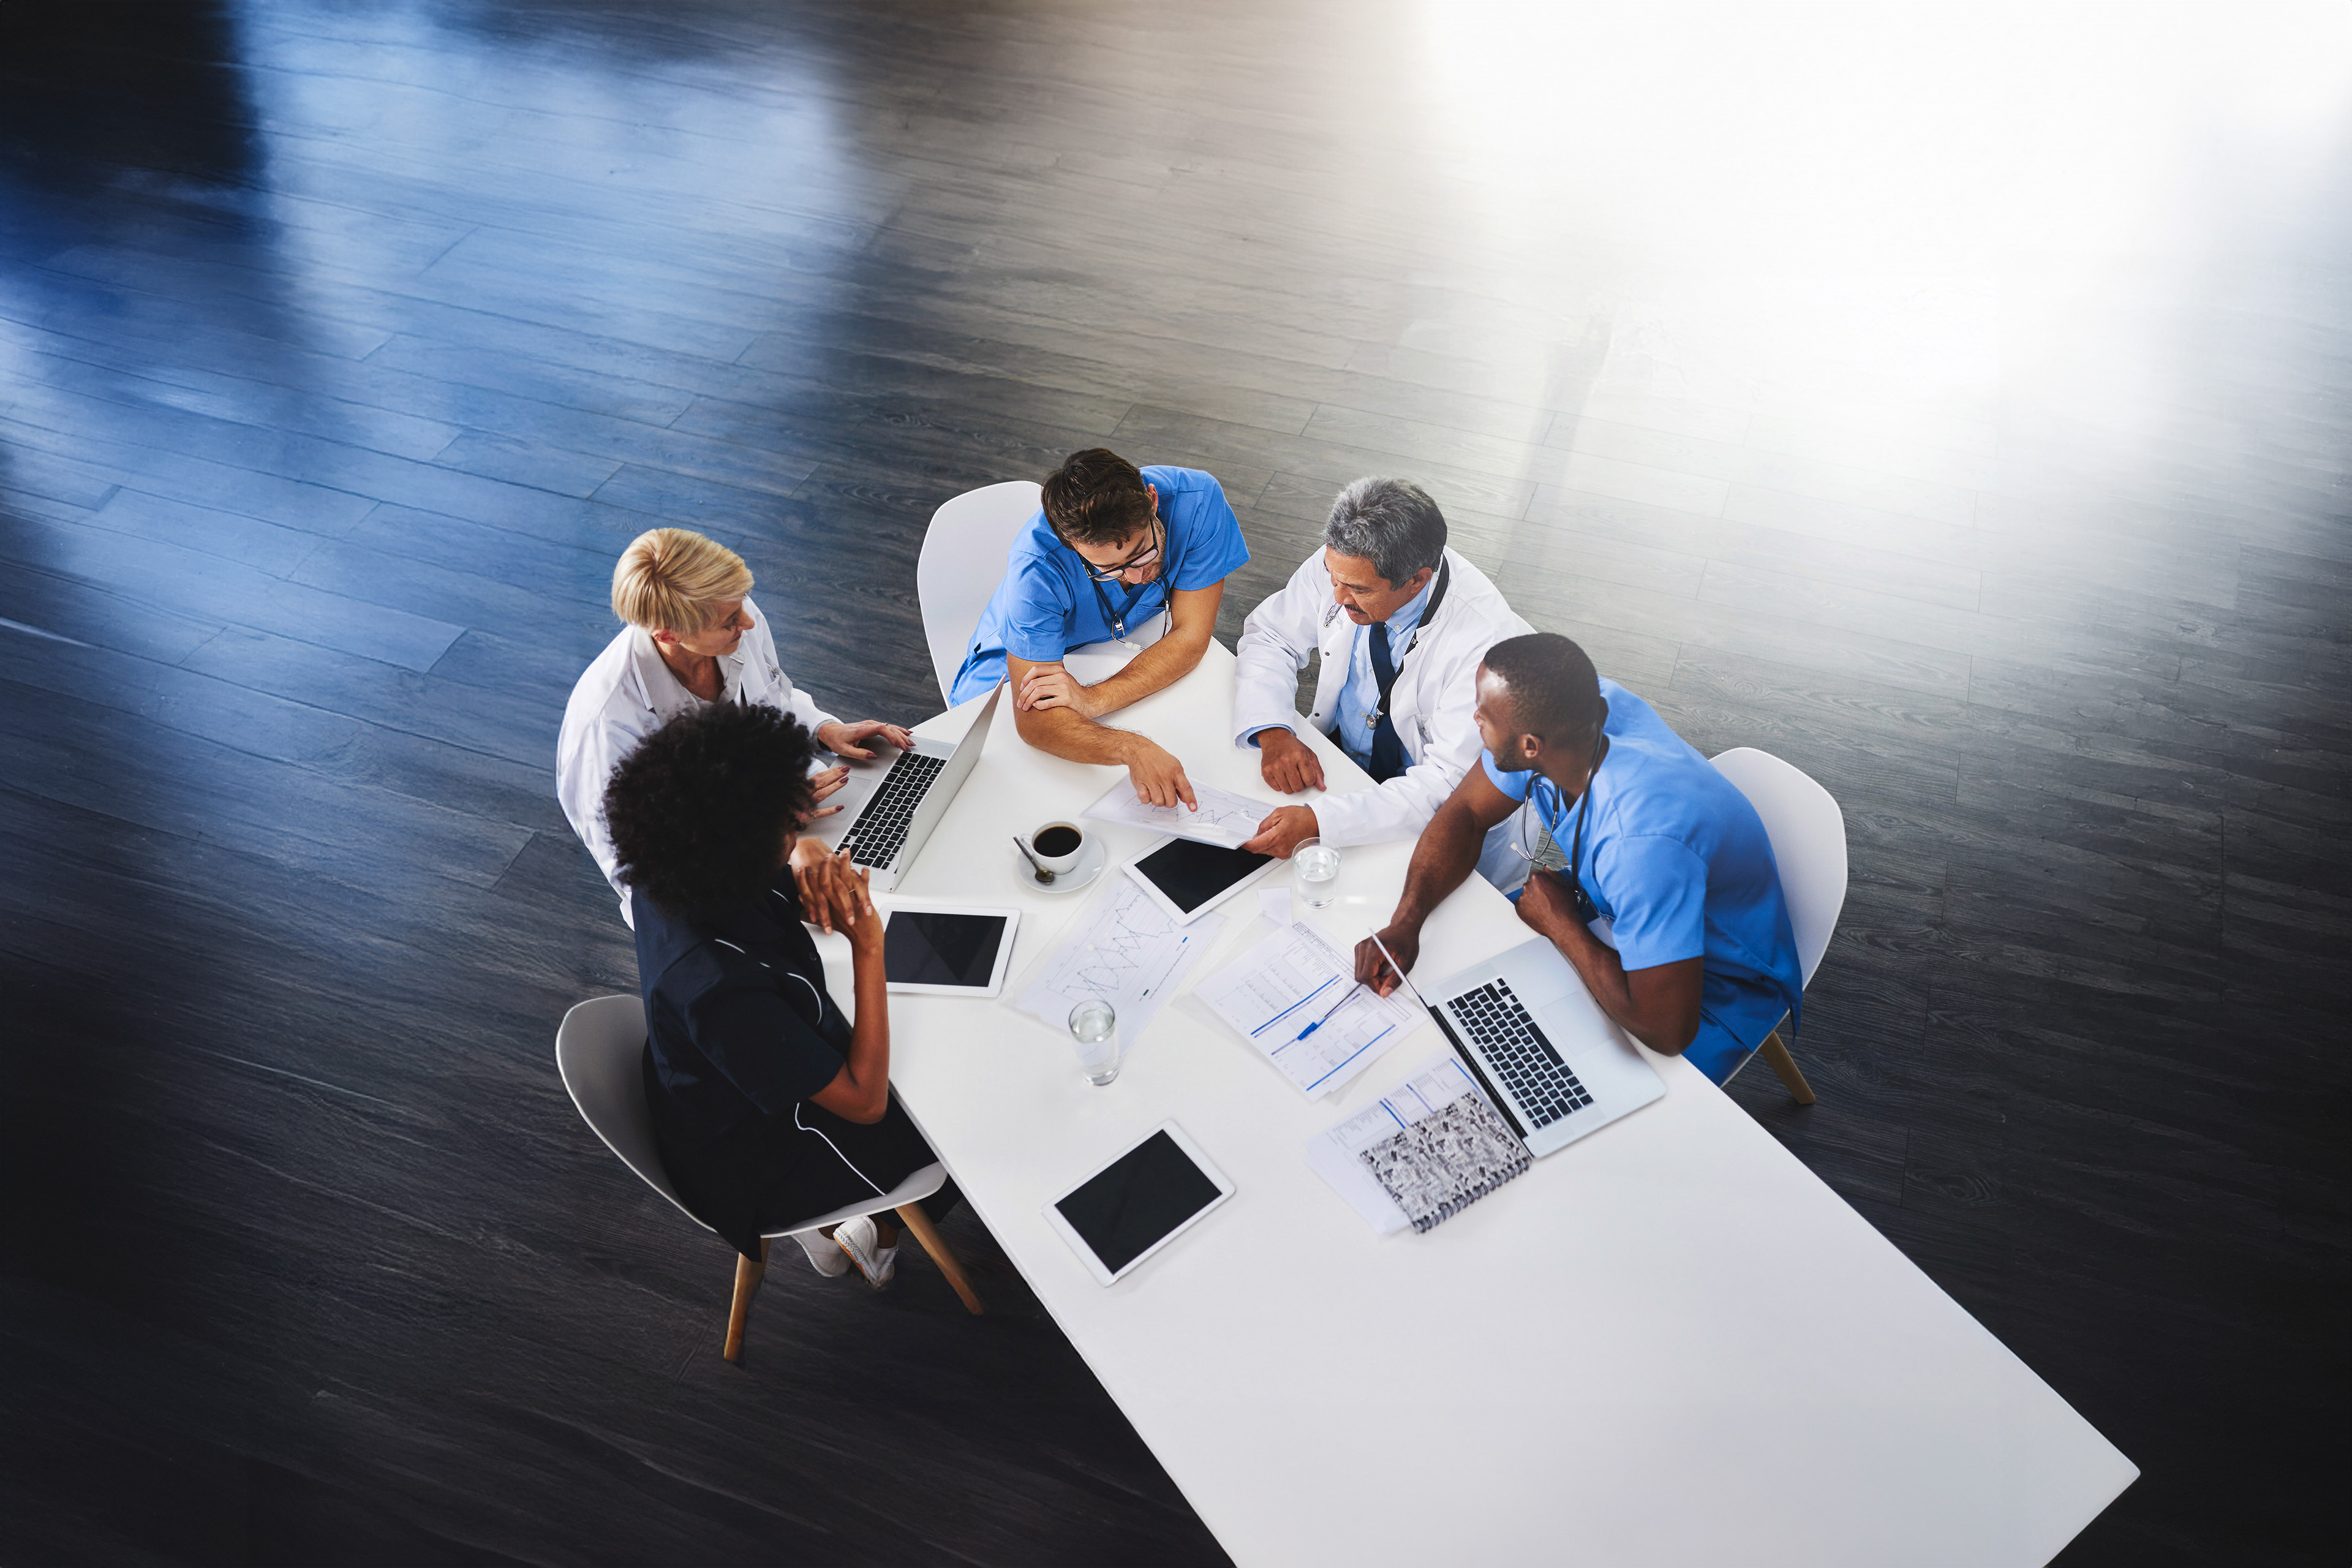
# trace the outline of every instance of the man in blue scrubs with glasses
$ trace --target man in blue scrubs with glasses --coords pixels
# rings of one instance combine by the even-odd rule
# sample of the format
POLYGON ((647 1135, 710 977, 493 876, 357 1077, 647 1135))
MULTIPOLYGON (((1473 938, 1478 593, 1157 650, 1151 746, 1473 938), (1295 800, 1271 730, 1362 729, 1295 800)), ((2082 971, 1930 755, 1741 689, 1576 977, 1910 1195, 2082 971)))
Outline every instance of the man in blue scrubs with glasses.
MULTIPOLYGON (((1552 841, 1570 856, 1563 872, 1534 871, 1517 902, 1522 921, 1559 948, 1604 1011, 1643 1043, 1665 1055, 1680 1054, 1720 1084, 1786 1016, 1796 1025, 1803 980, 1769 837, 1748 798, 1667 726, 1647 702, 1598 673, 1574 641, 1542 632, 1495 644, 1477 672, 1476 721, 1486 754, 1433 816, 1416 846, 1402 901, 1381 939, 1407 970, 1416 962, 1422 923, 1474 868, 1486 830, 1507 820, 1531 795, 1552 841)), ((1399 981, 1369 939, 1357 948, 1358 975, 1386 994, 1399 981)))
POLYGON ((1201 470, 1159 466, 1139 468, 1105 448, 1076 452, 1044 482, 1041 510, 1008 552, 1006 575, 979 621, 950 695, 960 704, 1010 679, 1018 732, 1033 747, 1077 762, 1125 765, 1139 799, 1163 806, 1197 805, 1181 764, 1170 752, 1140 735, 1095 721, 1169 685, 1196 668, 1214 629, 1225 576, 1249 559, 1237 521, 1215 479, 1201 470), (1081 683, 1062 663, 1067 651, 1098 642, 1135 642, 1159 633, 1118 672, 1091 686, 1081 683))

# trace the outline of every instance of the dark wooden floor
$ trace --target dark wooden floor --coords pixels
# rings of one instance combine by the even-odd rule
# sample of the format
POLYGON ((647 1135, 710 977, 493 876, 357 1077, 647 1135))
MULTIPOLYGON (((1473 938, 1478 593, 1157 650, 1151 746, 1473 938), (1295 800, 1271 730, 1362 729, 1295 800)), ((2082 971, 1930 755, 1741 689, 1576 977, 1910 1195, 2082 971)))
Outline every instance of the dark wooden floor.
MULTIPOLYGON (((2119 154, 2056 143, 2007 164, 2019 205, 1951 163, 1812 208, 1759 172, 1801 122, 1858 157, 1904 129, 1726 110, 1724 190, 1573 113, 1640 33, 1544 15, 1570 81, 1554 102, 1470 8, 698 1, 10 5, 0 15, 0 923, 7 1090, 0 1104, 0 1554, 14 1562, 1210 1562, 1216 1544, 968 1215, 955 1228, 997 1310, 973 1322, 924 1267, 882 1299, 787 1268, 766 1289, 742 1369, 719 1360, 728 1258, 625 1174, 578 1122, 551 1068, 552 1028, 572 1000, 635 984, 625 932, 551 799, 551 747, 568 685, 610 631, 604 590, 616 549, 659 521, 702 527, 751 559, 792 672, 839 710, 913 720, 937 709, 911 590, 920 531, 941 499, 1097 443, 1219 474, 1257 552, 1229 590, 1226 630, 1302 556, 1336 485, 1366 470, 1419 478, 1530 620, 1574 635, 1705 749, 1762 745, 1821 777, 1848 811, 1853 887, 1799 1044, 1821 1103, 1800 1111, 1759 1072, 1738 1098, 2145 1469, 2069 1553, 2068 1563, 2346 1561, 2347 1044, 2352 320, 2343 109, 2180 161, 2139 226, 2011 244, 1998 233, 2096 217, 2097 197, 2032 205, 2031 173, 2119 154)), ((2185 58, 2230 56, 2240 13, 2222 7, 2152 35, 2185 58)), ((1933 101, 1935 40, 1864 62, 1933 101)), ((2239 76, 2195 101, 2220 117, 2267 90, 2239 76)), ((1696 32, 1648 63, 1741 45, 1696 32)), ((2061 46, 1990 43, 2006 71, 2061 46)))

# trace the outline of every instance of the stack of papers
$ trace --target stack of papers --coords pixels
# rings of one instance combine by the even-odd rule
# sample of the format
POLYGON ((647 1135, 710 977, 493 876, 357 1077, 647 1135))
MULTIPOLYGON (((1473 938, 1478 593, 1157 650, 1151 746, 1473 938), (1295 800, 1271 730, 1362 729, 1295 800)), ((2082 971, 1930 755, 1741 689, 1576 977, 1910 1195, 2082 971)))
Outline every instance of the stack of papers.
POLYGON ((1418 1234, 1426 1231, 1530 1168, 1533 1157, 1489 1104, 1458 1061, 1449 1057, 1401 1086, 1379 1103, 1308 1142, 1307 1162, 1381 1235, 1412 1226, 1418 1234))
POLYGON ((1304 924, 1292 923, 1201 984, 1196 993, 1218 1017, 1275 1064, 1301 1090, 1315 1099, 1345 1086, 1427 1017, 1402 990, 1384 999, 1354 980, 1353 963, 1304 924))

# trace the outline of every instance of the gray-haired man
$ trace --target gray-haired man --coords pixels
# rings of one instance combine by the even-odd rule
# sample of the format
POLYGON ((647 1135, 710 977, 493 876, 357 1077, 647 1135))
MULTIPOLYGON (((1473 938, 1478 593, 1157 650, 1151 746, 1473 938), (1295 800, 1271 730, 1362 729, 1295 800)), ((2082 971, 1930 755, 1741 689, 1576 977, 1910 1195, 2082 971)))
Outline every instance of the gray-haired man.
MULTIPOLYGON (((1308 836, 1338 847, 1414 837, 1477 760, 1482 747, 1474 718, 1476 668, 1489 646, 1530 630, 1482 573, 1446 545, 1446 525, 1437 504, 1415 484, 1382 476, 1355 480, 1336 497, 1324 531, 1324 547, 1301 565, 1286 586, 1250 612, 1237 652, 1236 743, 1259 748, 1263 778, 1280 793, 1325 792, 1324 769, 1297 734, 1297 673, 1318 649, 1320 665, 1310 721, 1370 775, 1374 787, 1316 794, 1310 805, 1281 806, 1265 819, 1248 848, 1284 857, 1308 836)), ((1509 853, 1509 822, 1495 833, 1479 869, 1506 889, 1525 880, 1526 858, 1509 853)))

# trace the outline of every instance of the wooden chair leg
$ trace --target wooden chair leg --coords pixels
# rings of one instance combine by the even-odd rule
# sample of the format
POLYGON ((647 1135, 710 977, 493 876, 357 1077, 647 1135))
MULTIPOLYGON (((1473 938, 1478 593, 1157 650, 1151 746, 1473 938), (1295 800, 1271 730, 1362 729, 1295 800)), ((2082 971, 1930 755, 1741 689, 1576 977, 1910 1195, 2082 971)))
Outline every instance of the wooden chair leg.
POLYGON ((914 1235, 948 1280, 969 1311, 975 1315, 982 1314, 984 1308, 971 1288, 960 1259, 918 1203, 898 1207, 896 1213, 905 1227, 914 1235))
POLYGON ((1815 1095, 1775 1028, 1758 1047, 1758 1052, 1771 1068, 1797 1103, 1807 1106, 1815 1103, 1815 1095))
POLYGON ((764 1274, 770 1242, 763 1237, 761 1244, 761 1258, 757 1261, 738 1253, 732 1303, 723 1350, 723 1358, 731 1363, 740 1363, 745 1329, 751 1299, 764 1274))

